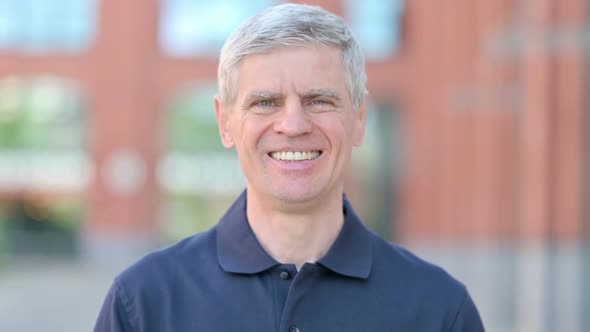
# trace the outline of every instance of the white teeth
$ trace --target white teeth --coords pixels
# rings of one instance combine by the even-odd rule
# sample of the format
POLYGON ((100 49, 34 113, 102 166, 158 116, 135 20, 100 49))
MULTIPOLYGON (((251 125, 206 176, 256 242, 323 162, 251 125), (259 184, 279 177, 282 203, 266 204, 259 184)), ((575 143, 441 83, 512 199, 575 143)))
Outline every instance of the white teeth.
POLYGON ((284 151, 280 152, 275 152, 271 153, 271 157, 276 160, 291 161, 312 160, 317 158, 321 155, 320 151, 305 152, 293 151, 284 151))

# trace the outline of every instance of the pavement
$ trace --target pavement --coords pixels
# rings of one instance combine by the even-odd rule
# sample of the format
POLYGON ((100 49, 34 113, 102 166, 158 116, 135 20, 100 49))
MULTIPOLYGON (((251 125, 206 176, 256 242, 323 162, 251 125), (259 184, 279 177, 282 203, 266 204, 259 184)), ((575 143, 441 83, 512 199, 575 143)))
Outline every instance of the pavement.
POLYGON ((103 300, 114 277, 123 268, 119 266, 95 266, 76 259, 36 258, 29 257, 3 263, 0 269, 0 332, 26 332, 30 331, 59 332, 77 332, 92 331, 95 322, 103 300))

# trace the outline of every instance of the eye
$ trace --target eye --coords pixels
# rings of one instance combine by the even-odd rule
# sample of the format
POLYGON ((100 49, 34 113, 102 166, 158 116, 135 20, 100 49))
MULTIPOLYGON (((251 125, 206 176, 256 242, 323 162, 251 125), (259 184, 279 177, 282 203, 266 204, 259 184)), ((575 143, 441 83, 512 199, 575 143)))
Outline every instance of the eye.
POLYGON ((265 107, 269 107, 274 106, 274 105, 273 101, 269 100, 263 100, 255 103, 256 106, 265 107))
POLYGON ((277 100, 273 99, 261 99, 263 100, 254 101, 251 105, 250 110, 255 113, 260 114, 270 114, 275 112, 279 108, 279 104, 277 100))
POLYGON ((316 99, 312 101, 312 104, 319 105, 323 105, 328 103, 327 101, 319 99, 316 99))
POLYGON ((317 111, 321 111, 333 108, 335 103, 328 99, 312 99, 309 103, 308 105, 317 111))

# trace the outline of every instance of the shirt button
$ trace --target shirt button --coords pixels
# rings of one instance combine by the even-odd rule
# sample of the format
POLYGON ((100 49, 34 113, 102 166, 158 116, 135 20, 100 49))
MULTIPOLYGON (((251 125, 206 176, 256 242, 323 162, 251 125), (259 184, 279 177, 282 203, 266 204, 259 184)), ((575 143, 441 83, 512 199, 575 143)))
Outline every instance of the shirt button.
POLYGON ((289 328, 289 332, 300 332, 299 328, 295 327, 297 326, 293 326, 289 328))
MULTIPOLYGON (((280 274, 280 278, 284 280, 286 280, 290 278, 290 273, 286 271, 282 271, 280 274)), ((298 329, 297 331, 293 330, 293 326, 290 330, 290 332, 298 332, 298 329)))

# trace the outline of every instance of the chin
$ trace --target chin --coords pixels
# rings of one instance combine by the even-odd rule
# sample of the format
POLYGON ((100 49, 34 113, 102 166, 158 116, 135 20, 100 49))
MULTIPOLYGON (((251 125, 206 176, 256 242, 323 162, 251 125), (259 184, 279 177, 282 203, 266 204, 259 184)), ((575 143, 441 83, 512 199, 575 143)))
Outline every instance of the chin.
POLYGON ((278 199, 278 200, 283 201, 289 203, 294 203, 305 202, 311 200, 316 196, 308 193, 292 192, 279 192, 281 193, 276 193, 272 195, 278 199))
POLYGON ((320 190, 313 190, 316 188, 307 188, 289 188, 289 190, 277 190, 273 191, 273 196, 277 198, 277 199, 286 203, 304 203, 312 201, 320 197, 320 190))

